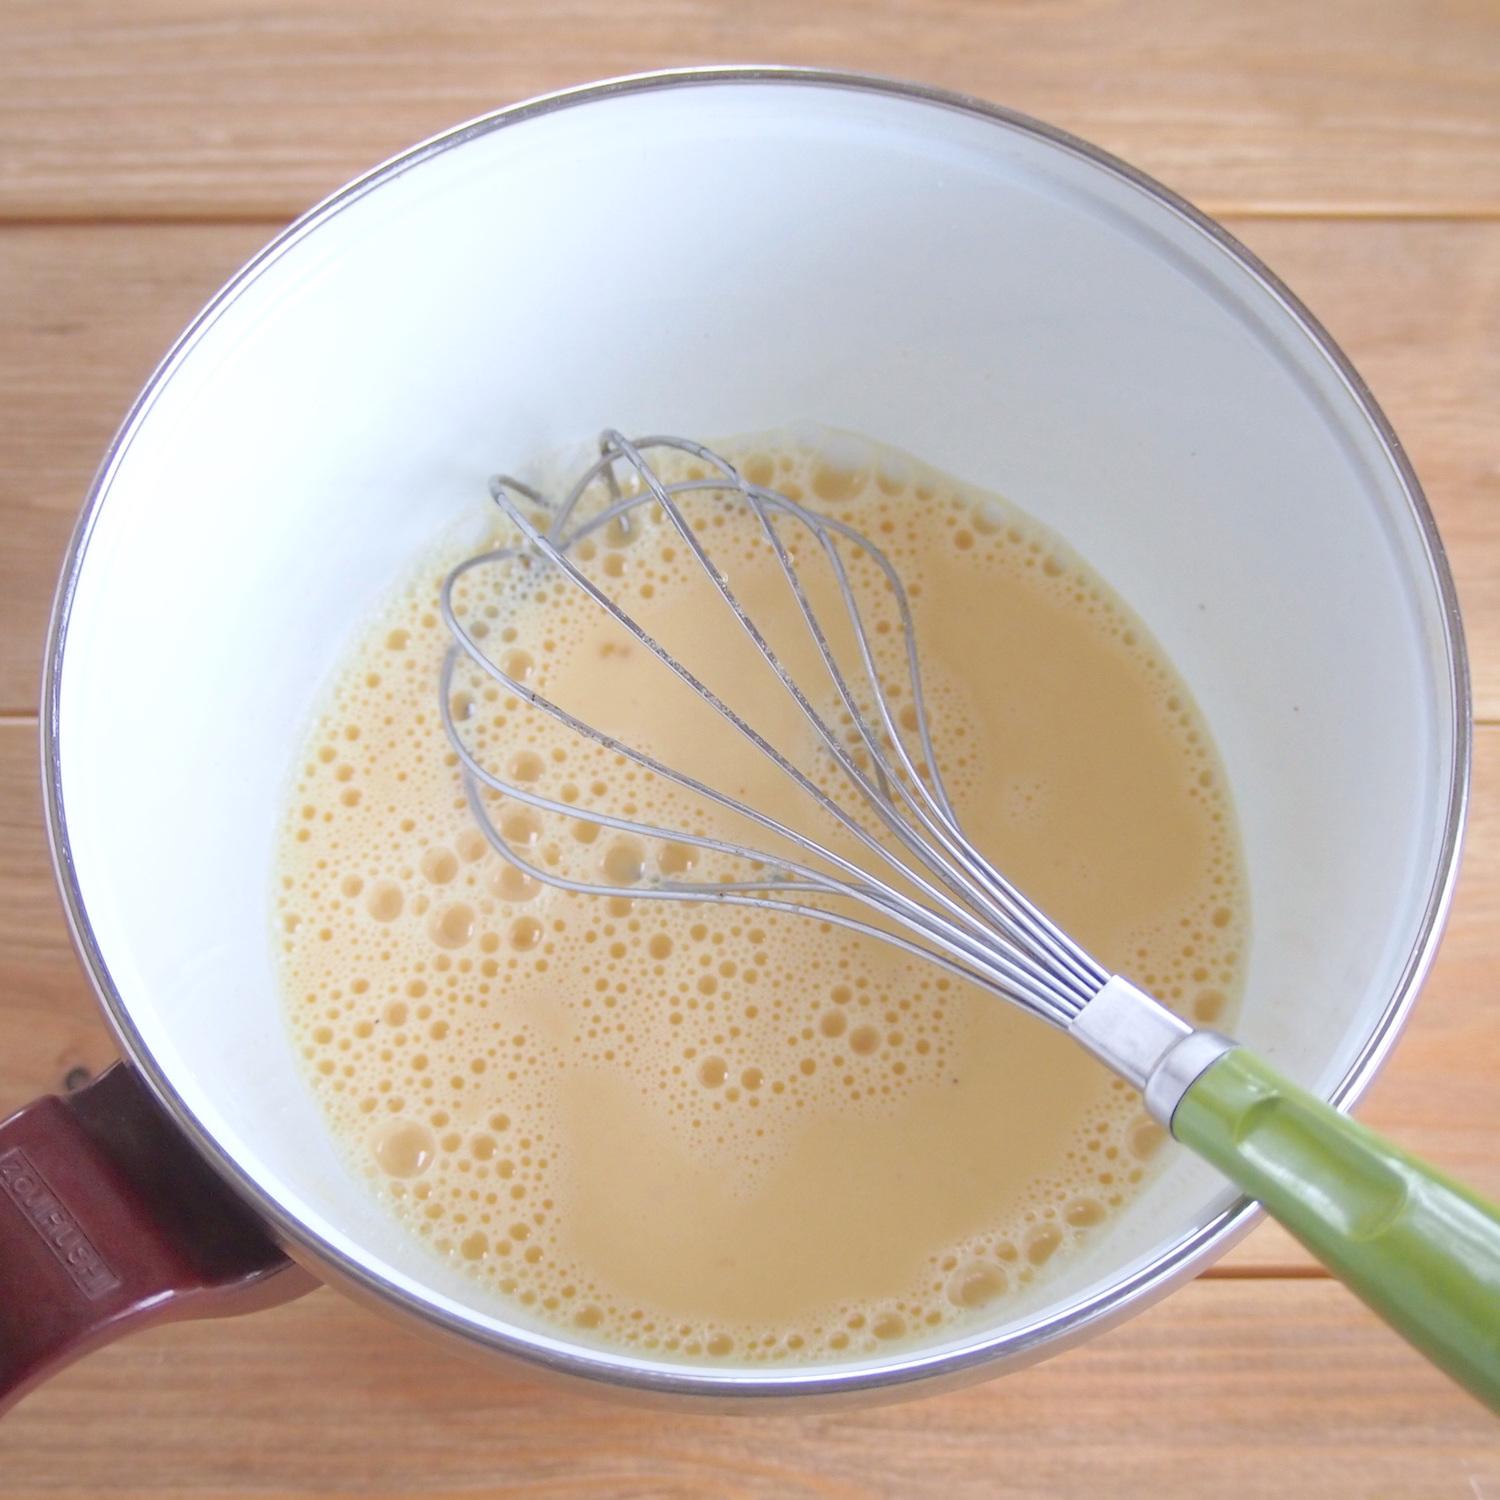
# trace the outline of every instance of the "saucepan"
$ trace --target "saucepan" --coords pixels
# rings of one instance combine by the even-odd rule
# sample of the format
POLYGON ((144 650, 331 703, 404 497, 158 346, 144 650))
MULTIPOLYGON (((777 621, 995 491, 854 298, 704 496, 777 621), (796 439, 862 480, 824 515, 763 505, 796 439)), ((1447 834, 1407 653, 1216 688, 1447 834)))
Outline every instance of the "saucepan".
POLYGON ((837 73, 755 68, 666 73, 599 84, 500 111, 419 146, 336 194, 283 233, 213 300, 154 374, 108 452, 79 523, 58 593, 46 670, 43 747, 49 833, 75 940, 128 1061, 78 1095, 36 1103, 0 1128, 0 1365, 12 1398, 68 1357, 151 1319, 245 1310, 325 1282, 459 1347, 602 1392, 751 1410, 917 1395, 1016 1368, 1108 1328, 1190 1278, 1252 1226, 1258 1212, 1203 1163, 1176 1155, 1110 1230, 1032 1294, 933 1344, 805 1367, 694 1366, 598 1348, 499 1307, 390 1220, 342 1160, 301 1077, 283 1025, 270 941, 270 875, 289 764, 326 675, 421 550, 476 501, 491 471, 613 427, 714 436, 813 419, 889 442, 1014 500, 1066 537, 1143 616, 1194 691, 1217 739, 1240 819, 1254 925, 1239 1035, 1302 1084, 1342 1107, 1353 1104, 1389 1049, 1431 958, 1455 874, 1467 785, 1470 705, 1454 590, 1417 480, 1367 388, 1310 313, 1242 245, 1168 191, 1089 145, 1006 110, 923 87, 837 73))

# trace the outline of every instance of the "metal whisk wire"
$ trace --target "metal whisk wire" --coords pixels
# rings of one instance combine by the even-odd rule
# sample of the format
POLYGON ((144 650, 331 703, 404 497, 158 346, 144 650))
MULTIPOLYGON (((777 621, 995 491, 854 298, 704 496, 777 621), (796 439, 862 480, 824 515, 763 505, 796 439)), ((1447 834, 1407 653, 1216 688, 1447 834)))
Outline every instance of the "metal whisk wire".
POLYGON ((522 541, 462 563, 443 583, 442 612, 453 637, 441 677, 441 719, 457 754, 469 808, 501 857, 540 882, 597 895, 716 902, 817 918, 879 939, 967 979, 1060 1028, 1140 1093, 1149 1115, 1260 1201, 1399 1332, 1499 1412, 1500 1368, 1493 1332, 1500 1309, 1500 1209, 1356 1125, 1224 1035, 1190 1025, 1122 975, 1110 975, 1028 901, 967 841, 937 766, 925 710, 911 612, 900 579, 874 544, 843 522, 747 481, 730 464, 697 444, 665 437, 630 441, 606 431, 598 458, 541 531, 527 507, 551 510, 535 490, 502 476, 491 492, 522 541), (491 660, 462 621, 453 590, 474 568, 505 563, 567 578, 767 757, 891 879, 568 713, 491 660), (660 508, 884 836, 879 837, 759 734, 587 576, 569 554, 582 541, 644 503, 660 508), (570 805, 493 774, 467 745, 452 711, 454 672, 461 660, 595 744, 733 813, 814 861, 570 805), (691 845, 750 862, 752 879, 680 881, 663 876, 621 886, 574 880, 526 859, 493 823, 486 792, 629 834, 691 845), (703 490, 731 494, 753 514, 850 727, 856 755, 796 681, 703 546, 680 502, 703 490), (902 739, 840 543, 872 562, 897 601, 922 765, 902 739), (778 523, 803 526, 832 572, 871 713, 867 714, 819 619, 778 523), (674 450, 708 466, 712 476, 667 484, 644 457, 653 449, 674 450), (611 497, 600 515, 571 525, 587 487, 597 482, 611 497), (623 494, 614 473, 620 463, 636 474, 636 492, 623 494), (1371 1183, 1378 1186, 1379 1225, 1370 1226, 1371 1183), (842 908, 853 901, 879 919, 866 922, 842 908))
POLYGON ((537 490, 505 475, 491 480, 491 496, 523 540, 467 559, 452 570, 441 589, 441 611, 453 638, 441 673, 440 712, 459 762, 468 805, 495 852, 535 880, 583 894, 730 904, 811 917, 879 938, 1017 1003, 1064 1029, 1110 979, 1106 971, 1001 875, 966 839, 937 764, 925 705, 911 607, 898 572, 875 544, 846 523, 747 480, 724 458, 686 439, 658 436, 632 441, 606 430, 596 459, 555 510, 537 490), (453 597, 456 586, 476 569, 506 564, 564 576, 718 713, 899 882, 899 886, 771 816, 580 719, 501 667, 464 624, 453 597), (650 503, 659 508, 887 838, 882 839, 785 756, 589 577, 570 554, 585 540, 650 503), (610 752, 736 815, 817 862, 558 801, 486 767, 467 742, 453 711, 454 673, 465 660, 503 689, 610 752), (754 514, 870 770, 808 697, 713 561, 680 502, 705 491, 732 494, 754 514), (575 880, 522 856, 495 825, 483 789, 543 811, 646 839, 684 844, 749 863, 751 879, 711 881, 661 877, 629 885, 575 880), (897 725, 839 541, 871 561, 895 599, 922 763, 915 762, 897 725), (800 525, 813 538, 835 581, 875 719, 866 712, 809 599, 796 559, 778 529, 777 519, 800 525), (666 483, 645 456, 653 450, 676 451, 708 467, 709 476, 666 483), (807 898, 853 901, 896 925, 896 931, 807 898), (610 497, 601 510, 574 525, 583 496, 599 483, 610 497), (637 481, 633 494, 622 491, 615 470, 622 463, 637 481), (549 515, 543 531, 528 512, 532 507, 549 515))

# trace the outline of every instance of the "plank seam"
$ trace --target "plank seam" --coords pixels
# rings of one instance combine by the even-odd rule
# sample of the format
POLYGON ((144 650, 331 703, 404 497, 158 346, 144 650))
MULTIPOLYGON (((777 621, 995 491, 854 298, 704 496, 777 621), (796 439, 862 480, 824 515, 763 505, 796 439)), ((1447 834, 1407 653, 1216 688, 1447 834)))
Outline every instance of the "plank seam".
MULTIPOLYGON (((1201 212, 1216 220, 1255 221, 1454 223, 1500 222, 1500 204, 1434 205, 1385 203, 1330 205, 1264 202, 1225 202, 1190 199, 1201 212)), ((284 227, 323 200, 317 199, 283 211, 225 212, 202 211, 10 213, 0 206, 0 228, 207 227, 234 225, 284 227)))

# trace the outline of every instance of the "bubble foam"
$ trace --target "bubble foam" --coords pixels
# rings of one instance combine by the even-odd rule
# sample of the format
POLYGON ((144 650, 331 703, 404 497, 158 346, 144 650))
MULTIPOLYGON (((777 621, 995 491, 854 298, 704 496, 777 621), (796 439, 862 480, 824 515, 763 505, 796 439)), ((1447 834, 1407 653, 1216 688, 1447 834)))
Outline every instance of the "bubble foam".
MULTIPOLYGON (((1165 1139, 1131 1092, 1046 1029, 908 955, 832 925, 776 913, 572 895, 539 883, 500 858, 473 825, 437 708, 438 674, 447 641, 435 600, 452 556, 437 554, 391 601, 341 668, 318 713, 289 791, 275 896, 275 936, 291 1035, 328 1123, 358 1174, 411 1231, 506 1302, 588 1340, 712 1364, 835 1359, 935 1337, 994 1311, 1102 1232, 1146 1179, 1165 1139)), ((1196 1021, 1227 1022, 1241 987, 1248 907, 1228 792, 1202 715, 1139 620, 1058 538, 1008 504, 854 436, 801 428, 724 445, 749 478, 823 507, 878 540, 907 582, 918 624, 934 743, 950 790, 981 846, 1114 966, 1196 1021), (1055 748, 1098 726, 1029 667, 1064 637, 1119 701, 1141 747, 1140 828, 1116 808, 1088 804, 1096 771, 1064 763, 1055 748), (966 627, 998 598, 1022 601, 1013 622, 1045 634, 990 658, 966 627), (1144 839, 1132 890, 1121 895, 1114 844, 1144 839), (1052 742, 1029 720, 1058 719, 1052 742)), ((628 886, 649 875, 704 876, 714 860, 688 845, 600 831, 587 815, 605 809, 669 826, 703 825, 704 811, 607 749, 582 743, 478 675, 455 693, 454 716, 490 764, 577 811, 566 821, 496 798, 490 809, 506 839, 536 862, 628 886)), ((466 619, 515 679, 556 687, 581 669, 606 688, 629 668, 574 592, 532 587, 466 595, 466 619)), ((601 536, 588 563, 650 607, 668 608, 687 562, 659 519, 640 513, 601 536)))

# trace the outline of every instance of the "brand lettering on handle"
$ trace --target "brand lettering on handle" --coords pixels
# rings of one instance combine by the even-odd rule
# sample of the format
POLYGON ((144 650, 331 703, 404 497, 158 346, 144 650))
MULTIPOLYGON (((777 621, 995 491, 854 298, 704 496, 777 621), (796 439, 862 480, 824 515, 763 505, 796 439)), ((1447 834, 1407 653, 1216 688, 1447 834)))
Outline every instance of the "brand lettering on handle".
POLYGON ((96 1299, 121 1285, 121 1279, 111 1268, 90 1241, 71 1212, 65 1207, 21 1149, 17 1147, 0 1154, 0 1187, 41 1237, 86 1297, 96 1299))

